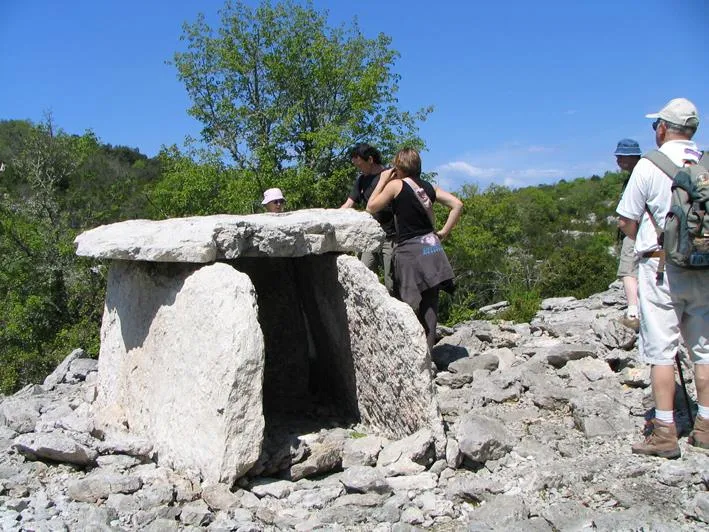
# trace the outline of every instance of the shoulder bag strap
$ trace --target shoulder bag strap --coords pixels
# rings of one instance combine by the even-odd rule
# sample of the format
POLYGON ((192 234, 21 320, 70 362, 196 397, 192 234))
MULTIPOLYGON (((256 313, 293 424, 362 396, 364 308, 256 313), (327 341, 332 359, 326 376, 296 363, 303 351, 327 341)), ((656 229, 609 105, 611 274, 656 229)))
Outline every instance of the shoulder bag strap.
POLYGON ((423 196, 428 197, 424 189, 417 184, 411 178, 407 177, 402 179, 414 192, 416 197, 419 201, 423 207, 432 225, 435 230, 435 216, 432 207, 432 203, 429 198, 427 203, 423 196))

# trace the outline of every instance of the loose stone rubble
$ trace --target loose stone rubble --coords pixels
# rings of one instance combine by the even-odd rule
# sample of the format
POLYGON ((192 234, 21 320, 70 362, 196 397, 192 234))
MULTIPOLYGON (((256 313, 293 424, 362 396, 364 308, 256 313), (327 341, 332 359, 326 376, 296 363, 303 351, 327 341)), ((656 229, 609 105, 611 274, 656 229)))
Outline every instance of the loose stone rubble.
MULTIPOLYGON (((436 459, 433 434, 425 429, 401 440, 389 440, 358 425, 332 428, 294 436, 281 460, 282 470, 242 477, 231 490, 226 483, 202 482, 195 476, 156 465, 156 450, 140 439, 109 437, 94 429, 90 406, 96 399, 97 364, 77 349, 42 384, 29 386, 12 396, 0 397, 0 530, 233 530, 237 531, 296 530, 458 531, 471 530, 695 530, 709 527, 709 456, 681 440, 682 458, 673 461, 630 454, 630 444, 638 438, 651 405, 648 369, 638 364, 633 334, 614 323, 625 308, 621 288, 617 283, 605 292, 580 301, 570 298, 546 300, 531 324, 473 321, 449 329, 434 350, 436 392, 446 425, 446 456, 436 459)), ((689 429, 681 393, 678 389, 676 417, 685 437, 689 429)), ((693 397, 692 371, 687 370, 690 391, 693 397)))

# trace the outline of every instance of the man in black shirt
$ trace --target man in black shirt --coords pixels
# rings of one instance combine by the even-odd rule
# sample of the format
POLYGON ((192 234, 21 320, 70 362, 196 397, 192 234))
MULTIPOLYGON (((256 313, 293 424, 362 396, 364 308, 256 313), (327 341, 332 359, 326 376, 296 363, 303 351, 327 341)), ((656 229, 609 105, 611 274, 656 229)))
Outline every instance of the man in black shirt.
MULTIPOLYGON (((381 155, 377 149, 365 143, 359 143, 352 148, 350 156, 352 163, 360 172, 347 199, 341 208, 352 208, 355 204, 366 205, 379 180, 379 176, 385 168, 382 164, 381 155)), ((377 273, 379 264, 382 264, 384 272, 384 283, 389 293, 393 294, 394 285, 392 264, 394 243, 396 236, 396 229, 394 223, 393 211, 389 207, 373 215, 379 223, 387 236, 380 252, 363 252, 359 259, 371 270, 377 273)))

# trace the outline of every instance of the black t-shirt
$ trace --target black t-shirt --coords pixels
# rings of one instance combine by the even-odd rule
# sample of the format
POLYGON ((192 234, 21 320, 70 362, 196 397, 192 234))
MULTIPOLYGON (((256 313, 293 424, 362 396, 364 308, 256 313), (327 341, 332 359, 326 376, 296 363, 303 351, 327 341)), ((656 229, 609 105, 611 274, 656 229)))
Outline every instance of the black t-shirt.
MULTIPOLYGON (((348 197, 358 204, 366 205, 379 180, 379 174, 373 174, 369 175, 361 174, 357 178, 348 197)), ((393 239, 396 235, 396 229, 394 223, 392 206, 389 205, 372 216, 379 222, 387 237, 393 239)))
MULTIPOLYGON (((399 243, 414 237, 428 234, 434 230, 425 208, 423 206, 417 197, 412 187, 403 181, 401 191, 394 199, 392 203, 394 213, 396 217, 398 232, 396 241, 399 243)), ((434 187, 429 183, 420 179, 411 178, 424 190, 431 200, 432 204, 436 199, 436 195, 434 187)))

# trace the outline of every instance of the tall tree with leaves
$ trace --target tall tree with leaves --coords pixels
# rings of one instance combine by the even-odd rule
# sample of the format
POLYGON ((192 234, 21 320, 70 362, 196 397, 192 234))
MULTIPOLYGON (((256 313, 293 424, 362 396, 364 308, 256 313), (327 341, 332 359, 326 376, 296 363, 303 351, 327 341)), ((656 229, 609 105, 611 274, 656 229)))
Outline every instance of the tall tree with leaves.
POLYGON ((327 25, 327 12, 317 12, 310 3, 299 5, 288 0, 274 5, 266 1, 254 9, 240 2, 227 1, 221 12, 221 25, 216 31, 207 25, 203 16, 183 27, 187 50, 175 54, 174 63, 192 101, 189 113, 203 123, 203 140, 226 151, 238 169, 249 171, 243 175, 253 176, 261 190, 274 184, 286 169, 296 170, 300 185, 305 175, 312 185, 321 180, 343 181, 352 177, 345 151, 355 142, 366 141, 375 144, 386 154, 393 154, 396 148, 406 143, 419 147, 423 144, 416 134, 418 121, 425 119, 431 109, 422 109, 414 113, 400 111, 395 104, 399 78, 392 70, 398 54, 390 48, 391 39, 382 34, 372 39, 364 37, 356 23, 333 28, 327 25))

